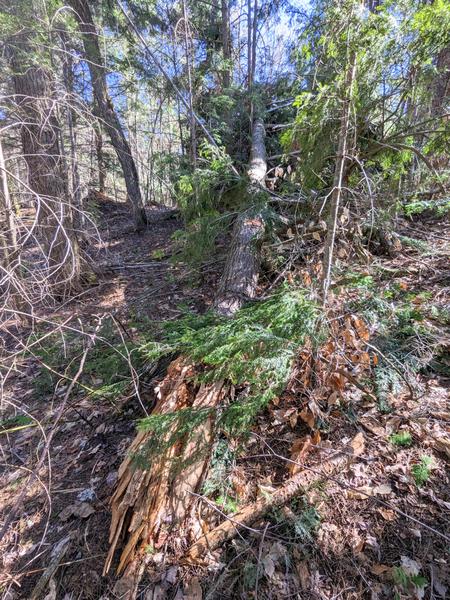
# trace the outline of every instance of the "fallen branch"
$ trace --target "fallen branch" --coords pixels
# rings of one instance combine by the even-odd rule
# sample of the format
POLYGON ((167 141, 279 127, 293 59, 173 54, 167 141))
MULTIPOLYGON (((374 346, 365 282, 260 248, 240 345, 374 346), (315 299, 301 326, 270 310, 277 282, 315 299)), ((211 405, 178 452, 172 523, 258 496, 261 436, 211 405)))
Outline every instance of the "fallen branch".
POLYGON ((38 600, 43 597, 44 592, 47 585, 50 581, 58 568, 62 559, 66 553, 73 538, 73 533, 71 533, 63 538, 55 545, 52 551, 49 564, 40 578, 31 595, 31 600, 38 600))
POLYGON ((253 503, 247 506, 203 536, 187 551, 186 558, 187 563, 198 561, 207 551, 212 552, 225 542, 233 538, 237 535, 239 528, 245 528, 259 519, 270 509, 280 507, 284 505, 313 484, 325 479, 337 471, 340 471, 353 457, 347 453, 339 453, 325 462, 318 471, 305 470, 292 477, 280 488, 274 492, 271 496, 267 495, 263 496, 253 503))

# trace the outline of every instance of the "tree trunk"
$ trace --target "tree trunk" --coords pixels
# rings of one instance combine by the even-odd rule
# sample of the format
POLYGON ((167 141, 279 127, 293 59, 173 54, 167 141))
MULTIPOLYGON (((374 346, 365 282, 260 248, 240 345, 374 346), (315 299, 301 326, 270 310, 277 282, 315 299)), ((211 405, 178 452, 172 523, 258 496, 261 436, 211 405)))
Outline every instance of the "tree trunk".
POLYGON ((103 194, 105 193, 106 185, 106 173, 104 156, 103 147, 103 138, 100 123, 95 123, 94 126, 95 148, 98 176, 98 191, 103 194))
POLYGON ((51 73, 43 67, 28 64, 27 55, 31 50, 31 44, 25 32, 20 40, 16 39, 12 53, 12 64, 14 71, 13 81, 16 107, 22 121, 21 136, 24 157, 28 170, 28 181, 36 206, 39 231, 45 245, 48 281, 60 294, 64 287, 73 287, 77 283, 80 273, 80 264, 78 243, 72 227, 71 206, 65 193, 66 187, 59 137, 60 128, 55 111, 53 80, 51 73))
POLYGON ((189 119, 190 135, 190 150, 192 167, 195 169, 196 163, 197 148, 196 133, 196 125, 193 104, 193 91, 192 74, 191 55, 192 51, 190 35, 190 31, 187 6, 186 4, 186 0, 182 0, 183 17, 184 25, 184 42, 185 48, 186 66, 188 82, 189 119))
POLYGON ((222 45, 223 59, 225 63, 223 71, 223 88, 229 88, 231 84, 231 75, 232 71, 231 62, 231 48, 230 25, 230 19, 229 0, 221 0, 221 29, 222 45))
MULTIPOLYGON (((250 208, 238 217, 233 229, 231 246, 220 282, 215 302, 215 308, 218 313, 227 316, 232 316, 248 300, 254 298, 256 294, 260 265, 260 246, 265 230, 265 223, 260 211, 250 208)), ((267 169, 264 124, 261 119, 257 119, 253 126, 252 144, 248 174, 250 181, 247 192, 250 197, 259 192, 261 187, 265 187, 265 177, 267 169)))
MULTIPOLYGON (((66 112, 67 118, 67 125, 69 134, 71 169, 71 193, 74 210, 73 218, 74 226, 80 238, 85 236, 85 216, 83 210, 82 192, 78 164, 77 141, 77 131, 76 126, 77 120, 77 116, 73 106, 74 98, 73 71, 73 60, 70 52, 63 54, 63 71, 64 83, 68 97, 69 105, 66 112)), ((61 31, 61 40, 65 50, 67 49, 68 37, 65 31, 61 31)))
MULTIPOLYGON (((2 256, 2 261, 0 267, 0 289, 2 290, 3 302, 6 307, 23 312, 24 308, 23 301, 26 295, 23 290, 20 281, 20 260, 17 239, 16 225, 12 201, 9 190, 7 172, 4 159, 2 142, 0 138, 0 212, 2 216, 2 220, 0 223, 0 244, 2 256)), ((23 318, 19 318, 19 321, 24 322, 23 318)))
POLYGON ((437 57, 436 66, 438 72, 435 78, 432 103, 432 117, 439 116, 445 112, 450 92, 450 44, 443 48, 442 48, 437 57))
POLYGON ((351 95, 355 72, 355 56, 353 52, 350 57, 346 75, 342 97, 342 105, 338 146, 332 189, 330 213, 327 230, 328 230, 324 253, 323 266, 323 277, 322 281, 323 303, 326 303, 329 288, 331 281, 331 272, 333 264, 333 257, 340 205, 345 164, 346 160, 350 112, 351 95))
POLYGON ((121 165, 129 199, 133 207, 135 225, 137 230, 141 230, 146 225, 146 217, 141 195, 137 168, 131 152, 130 146, 124 134, 122 125, 114 108, 108 92, 106 81, 106 75, 98 41, 98 35, 88 3, 83 0, 68 0, 68 4, 72 7, 82 35, 85 55, 89 68, 97 112, 102 120, 121 165))
MULTIPOLYGON (((121 536, 128 537, 119 562, 118 572, 126 571, 118 586, 123 598, 133 598, 137 579, 142 573, 141 565, 145 548, 170 548, 179 552, 179 531, 183 531, 185 539, 194 541, 201 532, 196 506, 195 496, 206 477, 215 436, 215 410, 231 395, 232 385, 225 381, 196 385, 194 375, 197 368, 182 356, 170 363, 166 377, 159 387, 158 400, 151 415, 168 415, 187 408, 210 411, 210 415, 187 439, 170 442, 174 433, 171 429, 158 440, 161 455, 145 469, 134 469, 130 458, 148 444, 152 434, 140 431, 132 443, 127 457, 120 467, 117 488, 112 498, 112 515, 110 531, 110 547, 103 573, 108 572, 121 536)), ((259 260, 258 245, 264 231, 264 220, 257 211, 250 215, 250 208, 237 221, 234 229, 232 245, 217 296, 216 309, 227 317, 233 315, 246 299, 254 297, 258 278, 259 260)), ((253 126, 253 139, 249 170, 248 194, 256 194, 264 184, 265 166, 264 124, 258 119, 253 126)))
POLYGON ((258 23, 257 19, 258 7, 258 0, 254 0, 253 14, 252 33, 251 58, 251 80, 250 78, 251 83, 250 87, 252 87, 254 83, 256 68, 256 60, 257 38, 257 27, 258 23))

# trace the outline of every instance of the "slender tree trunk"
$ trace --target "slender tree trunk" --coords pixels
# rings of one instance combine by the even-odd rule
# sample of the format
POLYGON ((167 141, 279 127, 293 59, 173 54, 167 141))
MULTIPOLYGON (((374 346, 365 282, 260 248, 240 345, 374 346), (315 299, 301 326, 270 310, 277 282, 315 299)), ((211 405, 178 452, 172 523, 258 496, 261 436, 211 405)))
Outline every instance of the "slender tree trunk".
MULTIPOLYGON (((21 267, 20 262, 20 254, 17 239, 17 233, 14 208, 9 189, 7 172, 4 158, 2 142, 0 137, 0 213, 4 219, 0 224, 0 246, 2 255, 2 259, 0 273, 0 288, 3 293, 3 301, 6 306, 17 311, 17 315, 18 321, 24 325, 31 325, 31 319, 22 314, 30 311, 26 310, 27 295, 21 283, 20 271, 21 267)), ((28 301, 28 308, 31 308, 28 301)))
POLYGON ((7 246, 9 249, 9 254, 17 252, 17 235, 14 216, 14 210, 9 190, 8 180, 3 151, 3 146, 0 138, 0 166, 1 188, 2 210, 3 212, 7 246))
POLYGON ((331 272, 333 264, 333 257, 340 205, 346 160, 350 115, 350 109, 352 89, 355 73, 355 56, 353 52, 350 57, 342 95, 342 104, 338 145, 331 197, 330 215, 328 220, 327 237, 325 245, 323 264, 323 279, 322 281, 323 303, 326 304, 328 292, 331 281, 331 272))
POLYGON ((251 0, 247 0, 247 87, 249 94, 252 86, 252 79, 251 81, 252 71, 252 22, 251 15, 252 11, 251 4, 251 0))
POLYGON ((98 183, 98 191, 104 194, 106 187, 106 175, 105 160, 103 148, 103 137, 100 123, 94 123, 95 152, 97 165, 98 183))
POLYGON ((53 80, 51 73, 43 67, 28 64, 26 56, 31 50, 31 44, 25 31, 21 40, 15 40, 12 58, 12 64, 14 71, 13 81, 16 106, 22 120, 21 137, 24 157, 28 170, 28 181, 36 206, 39 231, 45 245, 49 281, 60 292, 63 287, 73 287, 77 283, 80 273, 80 264, 78 244, 72 226, 71 206, 66 194, 67 185, 64 179, 64 171, 60 141, 60 129, 55 110, 53 80))
POLYGON ((258 0, 254 0, 253 14, 252 33, 251 59, 251 74, 250 87, 252 87, 254 83, 256 68, 256 60, 257 38, 257 27, 258 23, 257 19, 258 7, 258 0))
POLYGON ((223 71, 223 88, 229 88, 231 84, 232 69, 231 62, 231 47, 230 24, 230 19, 229 0, 221 0, 221 28, 222 46, 223 58, 225 63, 223 71))
POLYGON ((440 51, 437 57, 436 66, 438 72, 435 79, 432 102, 432 116, 438 116, 445 111, 449 99, 450 91, 450 43, 440 51))
POLYGON ((82 35, 85 55, 90 72, 96 108, 110 138, 122 168, 128 195, 133 207, 135 226, 139 230, 145 226, 146 217, 141 195, 137 168, 128 142, 124 134, 123 128, 109 96, 106 81, 106 75, 98 41, 98 35, 88 3, 83 0, 68 0, 68 4, 72 7, 82 35))
POLYGON ((193 86, 192 77, 191 54, 191 46, 189 25, 188 12, 186 2, 186 0, 182 0, 184 28, 184 39, 186 62, 186 66, 188 81, 189 103, 189 113, 190 135, 190 149, 192 166, 195 168, 196 164, 197 144, 196 137, 196 124, 194 115, 193 100, 193 86))
MULTIPOLYGON (((68 97, 68 107, 66 112, 67 118, 67 126, 69 134, 70 152, 71 192, 73 207, 73 220, 75 228, 81 237, 84 235, 85 225, 85 216, 83 210, 83 206, 81 184, 78 165, 77 140, 77 132, 76 127, 77 117, 76 112, 73 107, 74 97, 73 72, 73 60, 70 52, 64 55, 63 61, 63 69, 64 83, 68 97)), ((65 48, 67 45, 67 36, 64 31, 62 39, 65 48)))

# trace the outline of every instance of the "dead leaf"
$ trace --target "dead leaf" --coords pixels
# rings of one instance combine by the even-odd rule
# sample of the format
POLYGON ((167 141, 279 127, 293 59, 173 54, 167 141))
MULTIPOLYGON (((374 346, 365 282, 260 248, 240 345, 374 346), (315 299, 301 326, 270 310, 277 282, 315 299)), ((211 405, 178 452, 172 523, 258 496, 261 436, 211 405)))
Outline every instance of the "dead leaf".
POLYGON ((415 576, 419 574, 422 567, 420 563, 415 560, 403 555, 400 557, 401 563, 402 568, 407 575, 415 576))
POLYGON ((289 471, 293 476, 297 473, 302 470, 301 464, 295 464, 298 463, 302 463, 305 459, 307 455, 310 451, 312 446, 312 440, 311 436, 307 435, 294 441, 291 448, 291 460, 296 461, 293 463, 289 463, 289 471))
POLYGON ((203 595, 202 590, 199 579, 196 577, 192 577, 185 585, 184 590, 185 600, 202 600, 203 595))
POLYGON ((392 489, 389 484, 381 484, 373 488, 373 495, 387 496, 391 494, 392 493, 392 489))
POLYGON ((312 429, 315 429, 315 419, 314 415, 310 409, 306 408, 299 413, 300 418, 312 429))
POLYGON ((59 515, 60 520, 66 521, 73 516, 85 519, 94 513, 95 513, 95 509, 89 503, 85 502, 75 503, 64 508, 59 515))
POLYGON ((379 508, 378 511, 381 515, 386 521, 391 521, 395 520, 396 516, 396 513, 392 510, 384 508, 379 508))
POLYGON ((359 456, 363 454, 365 447, 365 441, 362 432, 359 432, 353 439, 350 443, 351 448, 352 446, 354 456, 359 456))
POLYGON ((300 585, 302 590, 306 590, 310 587, 311 575, 308 568, 308 563, 305 561, 300 561, 295 563, 295 569, 300 581, 300 585))
POLYGON ((272 577, 275 571, 275 566, 274 562, 270 556, 265 556, 262 560, 262 562, 266 576, 270 578, 272 577))
POLYGON ((376 564, 372 566, 371 571, 373 574, 378 576, 384 573, 391 571, 391 567, 381 564, 376 564))

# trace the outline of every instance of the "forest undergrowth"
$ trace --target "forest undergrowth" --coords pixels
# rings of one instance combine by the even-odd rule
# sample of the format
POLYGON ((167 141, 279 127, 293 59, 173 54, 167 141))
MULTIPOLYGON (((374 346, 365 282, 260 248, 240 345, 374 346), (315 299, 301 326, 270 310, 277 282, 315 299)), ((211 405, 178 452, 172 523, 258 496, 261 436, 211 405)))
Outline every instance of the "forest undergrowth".
MULTIPOLYGON (((344 590, 346 598, 380 597, 411 598, 444 597, 448 583, 448 532, 446 516, 450 502, 446 465, 450 452, 448 437, 448 280, 443 222, 409 215, 399 219, 393 255, 353 247, 353 238, 342 236, 338 243, 338 261, 327 312, 320 307, 313 293, 325 231, 307 219, 267 242, 259 297, 229 321, 208 312, 210 282, 219 276, 217 265, 193 278, 191 269, 169 259, 177 247, 176 221, 152 226, 134 251, 143 266, 134 270, 129 245, 111 244, 107 263, 124 265, 119 277, 113 268, 104 279, 103 312, 88 297, 72 301, 65 311, 41 310, 42 325, 29 334, 26 355, 17 354, 16 375, 8 380, 4 395, 10 412, 2 421, 0 433, 8 442, 2 460, 10 466, 2 480, 2 506, 13 508, 31 460, 46 446, 41 427, 54 416, 71 380, 77 378, 76 389, 57 424, 50 456, 29 488, 1 549, 8 569, 1 582, 7 598, 38 598, 42 578, 68 597, 115 598, 114 576, 100 577, 108 547, 109 502, 121 460, 137 427, 149 437, 134 458, 137 466, 145 469, 175 442, 184 445, 206 419, 214 419, 213 447, 197 448, 198 453, 212 451, 209 473, 198 494, 204 533, 271 493, 301 472, 316 471, 339 451, 352 456, 342 469, 316 481, 283 506, 270 508, 229 542, 195 561, 182 561, 194 532, 181 529, 147 549, 147 568, 139 589, 139 598, 284 598, 301 591, 304 598, 332 598, 344 590), (214 381, 227 381, 233 390, 221 408, 195 411, 193 407, 163 416, 150 414, 170 360, 181 354, 199 366, 191 373, 191 387, 214 381), (139 254, 148 236, 160 240, 158 255, 139 254), (185 269, 184 285, 171 286, 171 269, 185 269), (157 269, 150 285, 145 269, 157 269), (59 322, 58 332, 45 324, 59 322), (81 374, 77 375, 83 355, 85 360, 81 374)), ((102 210, 118 210, 119 224, 110 241, 120 241, 128 226, 124 213, 109 205, 102 210)), ((8 343, 20 349, 21 337, 12 332, 8 343)), ((179 463, 173 467, 177 473, 187 466, 179 463)))

